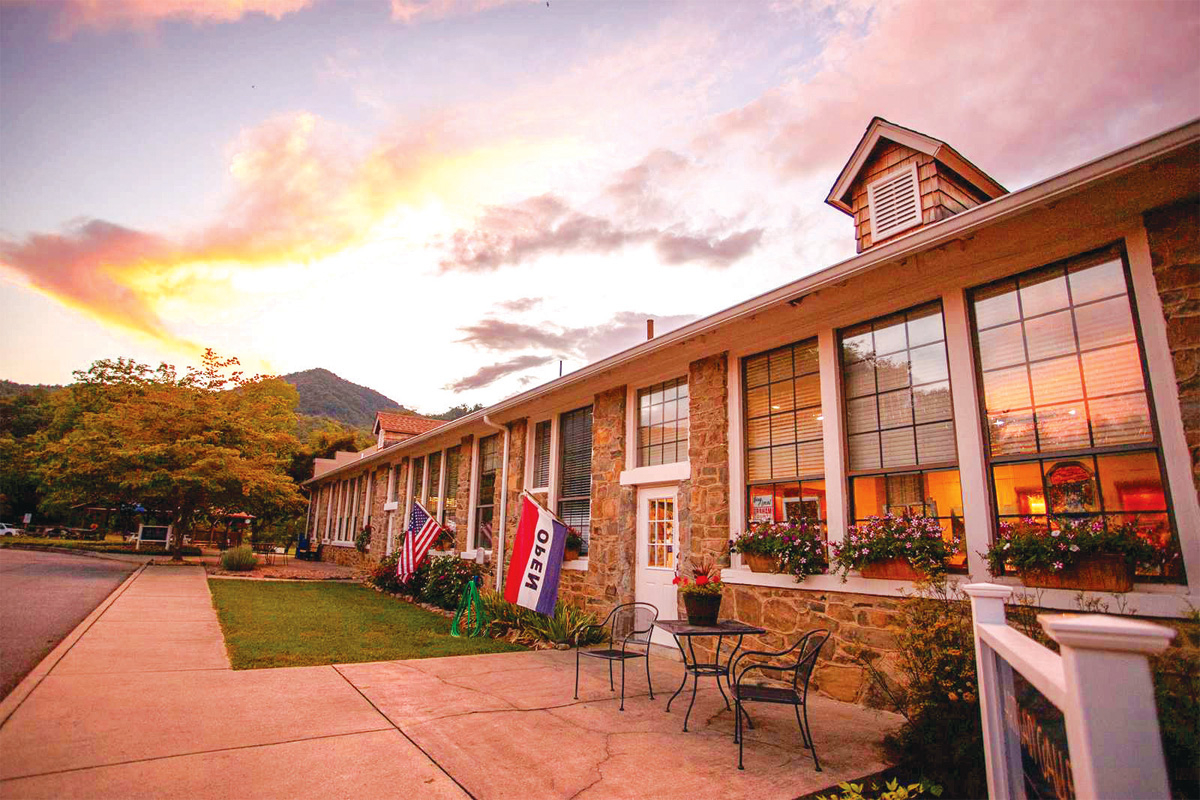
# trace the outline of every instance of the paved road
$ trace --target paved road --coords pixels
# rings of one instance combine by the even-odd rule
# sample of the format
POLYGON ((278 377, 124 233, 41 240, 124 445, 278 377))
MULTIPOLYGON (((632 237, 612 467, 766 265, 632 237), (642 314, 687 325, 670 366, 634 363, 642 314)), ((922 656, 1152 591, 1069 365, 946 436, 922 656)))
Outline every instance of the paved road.
POLYGON ((0 697, 4 696, 133 571, 138 563, 56 553, 5 549, 0 551, 0 697))

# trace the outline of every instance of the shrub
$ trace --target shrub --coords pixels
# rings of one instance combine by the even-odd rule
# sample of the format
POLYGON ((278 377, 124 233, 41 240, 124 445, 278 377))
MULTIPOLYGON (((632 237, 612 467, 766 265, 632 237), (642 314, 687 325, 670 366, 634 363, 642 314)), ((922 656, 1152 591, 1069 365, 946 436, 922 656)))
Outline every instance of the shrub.
POLYGON ((373 567, 370 574, 370 582, 375 586, 387 592, 403 594, 418 599, 427 581, 430 567, 428 558, 418 566, 413 576, 407 581, 400 581, 398 574, 398 565, 399 553, 384 558, 373 567))
POLYGON ((419 592, 419 598, 423 601, 448 610, 454 610, 458 607, 464 588, 468 581, 482 575, 482 568, 474 562, 465 560, 456 555, 447 555, 428 559, 428 574, 419 592))
POLYGON ((370 543, 372 532, 371 524, 365 524, 356 537, 354 544, 358 552, 364 554, 368 552, 370 548, 370 543))
POLYGON ((244 545, 239 547, 226 550, 222 553, 220 561, 222 569, 230 571, 248 571, 254 569, 257 564, 256 556, 250 546, 244 545))
POLYGON ((838 795, 818 795, 818 800, 906 800, 922 796, 927 792, 934 797, 939 797, 942 793, 942 787, 922 780, 918 783, 910 784, 903 786, 899 785, 898 779, 893 778, 885 783, 884 791, 880 792, 880 788, 877 783, 871 785, 869 794, 864 794, 864 785, 845 782, 840 783, 838 787, 843 791, 838 795))
MULTIPOLYGON (((554 615, 549 617, 506 601, 501 594, 491 591, 483 591, 481 595, 493 635, 497 637, 508 635, 515 641, 526 644, 546 643, 576 645, 576 636, 585 626, 595 624, 596 620, 593 615, 569 603, 557 602, 554 615)), ((591 629, 579 642, 580 647, 590 645, 603 640, 603 632, 591 629)))
POLYGON ((883 517, 872 517, 868 520, 849 527, 844 542, 831 545, 836 569, 842 571, 844 577, 851 569, 859 569, 864 565, 896 558, 907 560, 915 569, 933 576, 944 574, 946 559, 953 551, 944 538, 944 533, 937 519, 920 515, 899 517, 889 514, 883 517))

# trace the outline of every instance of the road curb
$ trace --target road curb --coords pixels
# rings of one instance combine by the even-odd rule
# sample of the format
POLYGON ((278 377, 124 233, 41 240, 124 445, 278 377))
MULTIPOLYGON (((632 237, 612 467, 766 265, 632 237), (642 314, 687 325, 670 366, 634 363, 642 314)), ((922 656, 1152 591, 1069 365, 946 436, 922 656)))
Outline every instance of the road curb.
POLYGON ((140 563, 147 564, 151 563, 155 556, 143 556, 131 553, 114 553, 76 548, 56 547, 48 545, 31 545, 15 543, 13 544, 5 544, 1 549, 24 551, 45 552, 73 555, 119 561, 126 563, 140 563), (150 559, 144 562, 139 559, 150 559))
POLYGON ((117 587, 36 666, 17 685, 0 703, 0 729, 4 726, 24 701, 91 626, 140 575, 150 564, 142 564, 117 587))

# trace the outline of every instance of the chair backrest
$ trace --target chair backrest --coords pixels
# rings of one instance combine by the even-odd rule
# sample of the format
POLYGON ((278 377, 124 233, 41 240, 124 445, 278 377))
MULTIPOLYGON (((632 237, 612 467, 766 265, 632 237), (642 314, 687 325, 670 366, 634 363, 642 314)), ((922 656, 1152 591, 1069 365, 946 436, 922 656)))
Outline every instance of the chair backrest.
POLYGON ((793 675, 793 688, 800 694, 802 698, 806 697, 809 683, 820 651, 831 635, 829 630, 823 629, 818 629, 809 632, 802 638, 796 650, 797 656, 796 666, 793 675))
POLYGON ((653 604, 636 602, 619 605, 610 613, 608 622, 611 630, 611 640, 648 644, 650 640, 654 624, 658 615, 658 610, 653 604))

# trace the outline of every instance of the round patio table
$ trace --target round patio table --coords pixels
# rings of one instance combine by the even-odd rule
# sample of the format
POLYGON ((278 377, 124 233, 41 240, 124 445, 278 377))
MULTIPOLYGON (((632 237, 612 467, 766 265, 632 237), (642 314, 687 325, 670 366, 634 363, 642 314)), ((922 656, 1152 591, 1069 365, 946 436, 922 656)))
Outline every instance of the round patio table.
POLYGON ((665 712, 669 713, 671 704, 684 688, 689 674, 693 677, 692 697, 684 720, 683 731, 687 732, 688 719, 696 698, 698 679, 701 675, 713 676, 729 710, 730 707, 728 697, 721 685, 721 676, 729 683, 729 672, 734 657, 741 646, 743 637, 748 634, 764 634, 766 629, 734 620, 721 620, 712 626, 694 625, 685 620, 657 620, 655 625, 672 635, 682 655, 685 670, 681 684, 667 703, 665 712), (713 662, 698 662, 693 645, 694 637, 717 637, 717 642, 713 662), (727 637, 737 636, 737 641, 723 664, 720 653, 723 640, 727 637), (683 639, 687 639, 687 649, 683 643, 683 639))

